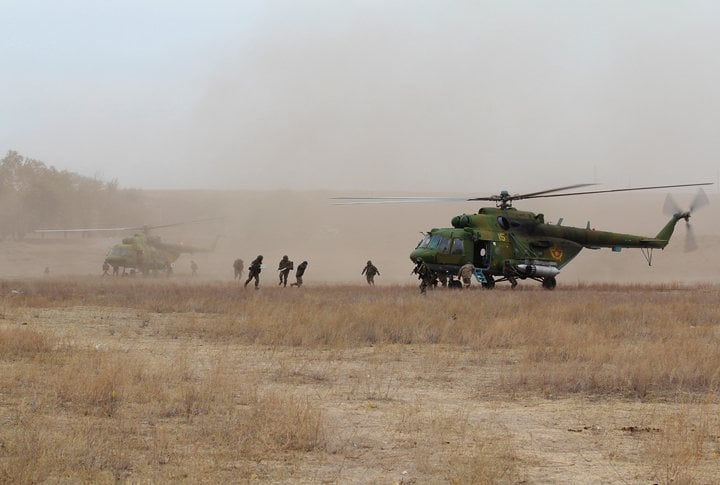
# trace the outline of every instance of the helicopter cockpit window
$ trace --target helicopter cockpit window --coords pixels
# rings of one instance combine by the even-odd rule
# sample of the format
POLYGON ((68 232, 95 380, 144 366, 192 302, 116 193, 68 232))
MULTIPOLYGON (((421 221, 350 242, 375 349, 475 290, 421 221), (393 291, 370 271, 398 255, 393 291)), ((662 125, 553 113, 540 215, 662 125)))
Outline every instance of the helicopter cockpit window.
POLYGON ((448 254, 450 251, 450 247, 451 239, 447 237, 443 237, 437 250, 444 254, 448 254))
POLYGON ((463 239, 454 239, 452 243, 452 247, 451 254, 456 255, 462 255, 464 252, 464 243, 463 239))
POLYGON ((431 239, 431 236, 428 234, 424 236, 424 237, 420 242, 417 247, 418 248, 423 248, 427 247, 431 239))
POLYGON ((427 246, 427 248, 432 249, 436 249, 440 243, 442 239, 443 238, 439 235, 436 235, 432 236, 427 246))
POLYGON ((134 256, 133 252, 130 248, 123 246, 117 245, 112 247, 108 255, 112 257, 127 258, 134 256))

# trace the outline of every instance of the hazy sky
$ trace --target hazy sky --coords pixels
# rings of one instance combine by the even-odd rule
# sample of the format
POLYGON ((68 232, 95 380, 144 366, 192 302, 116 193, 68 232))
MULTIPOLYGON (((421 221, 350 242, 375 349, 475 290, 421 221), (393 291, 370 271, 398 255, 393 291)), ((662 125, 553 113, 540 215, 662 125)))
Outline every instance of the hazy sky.
POLYGON ((60 168, 108 179, 117 178, 122 186, 149 188, 279 188, 453 192, 484 195, 502 188, 525 191, 596 180, 612 186, 717 181, 720 162, 720 2, 653 0, 584 1, 374 0, 235 0, 202 2, 137 0, 0 0, 0 152, 12 149, 60 168))

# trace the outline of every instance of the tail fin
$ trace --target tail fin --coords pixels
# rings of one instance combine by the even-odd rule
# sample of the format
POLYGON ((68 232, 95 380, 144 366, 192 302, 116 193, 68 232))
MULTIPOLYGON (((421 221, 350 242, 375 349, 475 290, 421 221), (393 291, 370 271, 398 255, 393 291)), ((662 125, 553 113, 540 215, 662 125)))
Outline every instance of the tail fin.
POLYGON ((660 248, 664 248, 668 243, 674 232, 675 227, 679 220, 683 219, 688 220, 690 215, 688 212, 683 213, 680 212, 673 214, 670 220, 660 231, 656 236, 655 239, 663 241, 660 248))

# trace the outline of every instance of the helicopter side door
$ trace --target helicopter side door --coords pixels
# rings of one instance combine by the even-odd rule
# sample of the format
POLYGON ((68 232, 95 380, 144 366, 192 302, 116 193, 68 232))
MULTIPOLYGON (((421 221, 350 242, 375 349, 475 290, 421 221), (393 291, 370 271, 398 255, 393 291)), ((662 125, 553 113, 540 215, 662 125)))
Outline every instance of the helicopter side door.
POLYGON ((492 244, 490 241, 478 240, 474 242, 473 255, 473 263, 476 268, 483 269, 488 269, 490 265, 492 244))

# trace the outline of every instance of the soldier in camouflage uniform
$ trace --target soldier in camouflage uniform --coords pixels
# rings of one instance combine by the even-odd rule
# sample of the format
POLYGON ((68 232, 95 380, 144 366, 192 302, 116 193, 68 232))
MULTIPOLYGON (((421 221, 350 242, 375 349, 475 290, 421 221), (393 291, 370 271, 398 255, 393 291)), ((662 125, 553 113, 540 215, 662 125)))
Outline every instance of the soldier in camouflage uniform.
POLYGON ((296 273, 296 282, 291 284, 291 286, 295 286, 299 287, 302 286, 303 282, 303 276, 308 264, 307 261, 303 261, 298 267, 296 273))
POLYGON ((253 279, 255 280, 255 289, 259 289, 259 275, 261 271, 262 262, 264 256, 260 255, 254 260, 253 260, 249 268, 249 273, 248 278, 244 284, 245 288, 249 282, 253 279))
POLYGON ((234 271, 234 279, 236 279, 241 280, 242 274, 244 268, 244 264, 243 260, 238 258, 234 261, 233 265, 234 271))
POLYGON ((380 275, 379 270, 374 266, 370 260, 369 260, 363 270, 361 274, 365 274, 367 281, 368 285, 374 286, 374 278, 376 275, 380 275))
POLYGON ((419 279, 421 280, 419 287, 422 294, 426 292, 427 287, 431 285, 435 279, 435 275, 427 266, 422 259, 423 258, 418 257, 416 261, 416 265, 411 274, 417 274, 419 279))
POLYGON ((286 254, 280 262, 278 267, 279 275, 279 281, 278 286, 282 285, 283 287, 287 287, 287 281, 289 273, 294 267, 292 260, 291 262, 286 254))
POLYGON ((468 262, 459 269, 458 275, 462 280, 465 288, 470 288, 471 284, 471 278, 475 271, 474 265, 470 262, 468 262))

